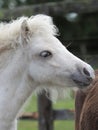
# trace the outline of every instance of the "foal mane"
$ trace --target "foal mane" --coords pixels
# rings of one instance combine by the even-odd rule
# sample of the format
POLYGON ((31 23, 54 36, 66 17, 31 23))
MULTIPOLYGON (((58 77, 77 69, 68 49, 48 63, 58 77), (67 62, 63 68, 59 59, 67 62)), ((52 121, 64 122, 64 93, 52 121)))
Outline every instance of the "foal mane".
POLYGON ((57 31, 58 31, 54 24, 53 25, 52 18, 50 17, 45 15, 41 15, 42 14, 38 15, 29 17, 31 18, 25 17, 21 17, 8 23, 0 23, 0 53, 4 51, 5 50, 9 49, 14 48, 17 46, 19 46, 20 42, 19 44, 19 38, 21 34, 21 26, 24 20, 26 20, 29 28, 32 35, 32 36, 39 35, 45 36, 46 35, 57 35, 57 31))

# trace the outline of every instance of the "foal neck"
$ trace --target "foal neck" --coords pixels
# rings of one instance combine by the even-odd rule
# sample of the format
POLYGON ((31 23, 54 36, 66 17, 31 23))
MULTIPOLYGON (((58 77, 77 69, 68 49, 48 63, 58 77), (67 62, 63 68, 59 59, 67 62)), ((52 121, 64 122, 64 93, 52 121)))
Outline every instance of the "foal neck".
POLYGON ((36 83, 34 83, 32 79, 29 77, 27 72, 28 62, 26 57, 23 57, 24 54, 22 52, 18 51, 15 55, 12 60, 2 73, 0 77, 0 120, 5 121, 6 121, 6 123, 10 121, 11 122, 15 119, 20 110, 22 106, 35 88, 36 87, 36 83))

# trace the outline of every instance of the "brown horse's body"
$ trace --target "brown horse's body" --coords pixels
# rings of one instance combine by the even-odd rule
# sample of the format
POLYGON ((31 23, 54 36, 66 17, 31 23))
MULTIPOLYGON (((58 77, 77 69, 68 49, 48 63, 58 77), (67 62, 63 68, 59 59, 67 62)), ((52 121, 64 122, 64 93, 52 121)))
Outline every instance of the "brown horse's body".
POLYGON ((94 73, 96 73, 96 77, 94 81, 88 90, 85 91, 79 90, 76 95, 76 100, 75 104, 76 110, 76 117, 75 126, 75 130, 98 130, 98 70, 94 73))

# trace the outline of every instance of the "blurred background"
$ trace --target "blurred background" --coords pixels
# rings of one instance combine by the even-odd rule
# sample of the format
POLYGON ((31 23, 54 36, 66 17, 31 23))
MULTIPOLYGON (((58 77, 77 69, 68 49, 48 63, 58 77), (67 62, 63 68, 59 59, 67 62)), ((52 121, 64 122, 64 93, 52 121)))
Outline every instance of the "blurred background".
MULTIPOLYGON (((60 35, 58 37, 60 40, 67 48, 69 50, 74 54, 84 60, 90 64, 96 69, 97 69, 98 65, 98 60, 97 62, 98 56, 98 6, 98 1, 96 0, 0 0, 0 21, 7 22, 18 17, 23 16, 29 16, 41 13, 49 15, 53 17, 53 20, 56 25, 59 29, 60 35)), ((67 99, 56 101, 58 102, 53 105, 53 108, 60 109, 65 108, 70 109, 74 111, 74 97, 73 95, 71 99, 67 99)), ((54 124, 54 129, 57 130, 61 130, 59 129, 66 130, 74 130, 74 121, 72 120, 70 121, 66 120, 68 121, 62 120, 64 121, 55 121, 54 124)), ((38 128, 38 123, 39 122, 35 121, 32 122, 32 120, 28 121, 24 121, 20 121, 18 130, 37 130, 38 128)), ((38 111, 37 101, 37 97, 33 96, 30 102, 30 103, 25 110, 27 112, 38 111)))
POLYGON ((98 43, 97 45, 98 39, 98 31, 97 27, 98 19, 98 4, 97 0, 0 0, 0 20, 3 21, 8 21, 12 19, 16 19, 16 18, 24 15, 25 16, 29 16, 41 13, 49 15, 53 17, 54 22, 57 26, 59 29, 60 34, 59 38, 66 47, 72 52, 79 57, 80 57, 88 62, 96 68, 98 64, 97 61, 97 53, 98 43))

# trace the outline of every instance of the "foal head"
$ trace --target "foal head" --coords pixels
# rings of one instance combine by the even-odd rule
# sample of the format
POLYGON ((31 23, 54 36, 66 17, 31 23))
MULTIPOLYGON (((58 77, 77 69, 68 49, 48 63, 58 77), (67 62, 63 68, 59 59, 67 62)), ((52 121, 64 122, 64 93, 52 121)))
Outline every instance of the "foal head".
POLYGON ((28 66, 28 74, 34 82, 38 83, 38 86, 46 86, 50 87, 53 86, 66 87, 71 87, 76 86, 80 88, 83 88, 89 85, 94 77, 94 72, 91 66, 81 60, 68 51, 62 44, 55 36, 56 32, 55 26, 54 26, 50 17, 48 16, 42 15, 38 15, 30 19, 24 20, 21 25, 21 43, 24 47, 22 48, 27 48, 29 59, 30 62, 28 66))

